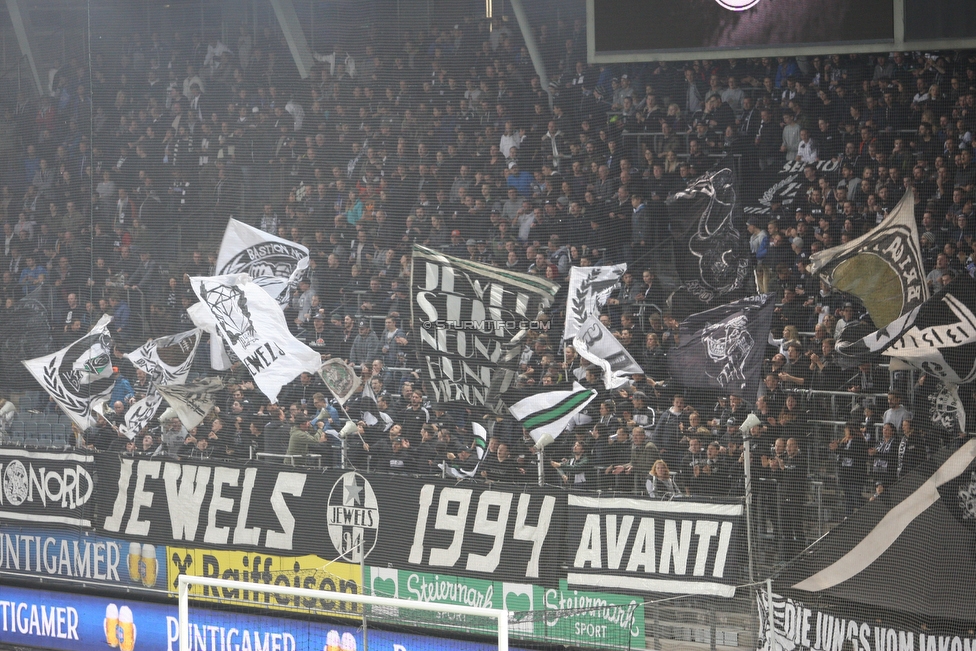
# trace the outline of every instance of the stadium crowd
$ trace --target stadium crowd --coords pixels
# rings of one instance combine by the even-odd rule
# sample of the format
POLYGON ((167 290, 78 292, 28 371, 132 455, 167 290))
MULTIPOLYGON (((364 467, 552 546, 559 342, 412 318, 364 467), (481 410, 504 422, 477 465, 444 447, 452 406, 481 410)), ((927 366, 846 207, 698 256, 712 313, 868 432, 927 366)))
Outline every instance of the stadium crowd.
POLYGON ((561 437, 547 450, 546 481, 573 489, 615 489, 667 496, 723 496, 742 489, 742 422, 753 412, 762 422, 752 430, 755 475, 776 480, 797 519, 805 498, 811 461, 833 455, 849 510, 953 439, 928 427, 928 397, 934 381, 870 364, 848 368, 833 351, 834 338, 865 315, 860 302, 822 286, 807 270, 809 255, 871 230, 911 187, 930 287, 933 291, 972 272, 976 57, 971 53, 907 53, 604 66, 586 65, 583 20, 540 26, 536 34, 550 82, 543 88, 516 28, 496 18, 443 26, 389 41, 374 27, 352 47, 321 55, 311 77, 299 79, 283 41, 269 28, 255 39, 249 26, 224 43, 212 35, 126 33, 50 70, 47 92, 39 100, 24 93, 1 106, 0 129, 3 313, 40 285, 54 288, 56 308, 50 319, 54 347, 65 346, 110 312, 119 378, 109 412, 92 431, 74 433, 75 444, 126 453, 198 458, 321 452, 333 464, 344 417, 318 378, 305 374, 284 389, 277 404, 268 404, 239 363, 224 375, 227 388, 216 411, 190 432, 174 418, 128 442, 115 431, 128 404, 145 394, 148 379, 120 356, 149 339, 191 328, 189 277, 212 274, 220 236, 230 216, 309 247, 312 262, 285 312, 296 336, 323 354, 355 363, 368 391, 348 404, 361 436, 350 435, 350 460, 374 470, 441 474, 442 462, 490 481, 536 482, 539 469, 533 444, 511 417, 497 418, 484 461, 478 464, 469 423, 485 415, 429 401, 413 355, 409 305, 410 250, 414 243, 508 270, 545 276, 563 287, 548 315, 548 333, 531 332, 520 362, 520 382, 526 386, 565 386, 581 363, 571 346, 560 346, 567 276, 572 266, 631 263, 601 317, 645 371, 628 388, 606 392, 597 368, 586 369, 583 384, 601 390, 585 424, 561 437), (746 226, 757 280, 778 302, 761 395, 752 405, 740 396, 676 389, 668 377, 667 352, 677 341, 677 324, 645 255, 668 236, 666 197, 705 171, 736 164, 745 201, 755 203, 779 169, 795 162, 804 169, 792 204, 751 212, 746 226))

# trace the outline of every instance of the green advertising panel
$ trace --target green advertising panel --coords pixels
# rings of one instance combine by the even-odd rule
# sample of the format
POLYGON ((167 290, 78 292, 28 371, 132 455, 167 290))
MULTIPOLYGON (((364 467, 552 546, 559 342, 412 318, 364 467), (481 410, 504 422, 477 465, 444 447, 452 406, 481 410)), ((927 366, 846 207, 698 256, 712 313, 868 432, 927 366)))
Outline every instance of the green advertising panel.
MULTIPOLYGON (((513 614, 510 620, 510 636, 515 639, 548 643, 566 643, 581 647, 604 648, 645 648, 644 605, 636 597, 570 590, 562 580, 558 589, 526 584, 484 580, 387 568, 367 567, 366 584, 374 595, 418 601, 456 604, 509 610, 513 614)), ((439 613, 405 612, 401 609, 384 613, 373 612, 374 618, 386 616, 402 623, 415 617, 424 619, 425 625, 450 630, 483 631, 489 635, 495 626, 493 621, 475 622, 461 616, 439 613)))

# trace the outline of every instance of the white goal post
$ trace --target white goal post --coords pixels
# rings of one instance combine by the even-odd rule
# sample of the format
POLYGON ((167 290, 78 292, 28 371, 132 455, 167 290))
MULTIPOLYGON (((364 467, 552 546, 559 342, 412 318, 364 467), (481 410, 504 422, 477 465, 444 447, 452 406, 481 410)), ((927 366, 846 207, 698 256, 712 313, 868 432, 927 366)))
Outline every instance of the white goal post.
POLYGON ((323 599, 392 608, 408 609, 467 616, 488 618, 497 620, 498 651, 508 651, 509 629, 509 614, 508 610, 450 604, 443 604, 375 596, 299 588, 281 585, 265 585, 249 582, 207 577, 180 575, 178 581, 179 651, 191 651, 189 608, 190 586, 194 585, 231 590, 237 589, 317 600, 323 599))

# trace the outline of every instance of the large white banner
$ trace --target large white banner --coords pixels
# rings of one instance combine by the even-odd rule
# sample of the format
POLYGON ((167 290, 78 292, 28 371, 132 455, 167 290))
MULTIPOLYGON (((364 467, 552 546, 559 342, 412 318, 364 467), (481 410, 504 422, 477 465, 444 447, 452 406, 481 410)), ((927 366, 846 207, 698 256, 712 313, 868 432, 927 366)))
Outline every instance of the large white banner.
POLYGON ((112 340, 108 327, 111 320, 111 315, 103 315, 89 333, 65 348, 49 355, 21 362, 77 426, 84 430, 96 424, 97 417, 93 406, 102 403, 111 395, 115 383, 111 358, 112 340))
POLYGON ((294 286, 307 269, 309 262, 309 250, 300 244, 278 237, 234 219, 229 219, 216 262, 216 275, 246 273, 273 298, 283 305, 287 304, 290 287, 294 286))
POLYGON ((276 401, 281 387, 295 378, 302 372, 316 373, 322 364, 319 353, 302 343, 290 333, 282 310, 276 301, 246 274, 207 277, 194 277, 190 279, 193 290, 215 319, 217 330, 224 341, 234 352, 252 375, 258 388, 272 401, 276 401))
POLYGON ((145 397, 131 405, 125 413, 125 422, 119 430, 131 439, 150 423, 164 401, 157 387, 169 385, 179 385, 185 383, 194 359, 196 350, 203 332, 200 328, 152 340, 135 350, 124 355, 136 368, 145 371, 151 380, 145 397))
POLYGON ((598 315, 627 268, 626 263, 612 266, 588 267, 571 267, 563 339, 572 339, 580 329, 584 321, 591 315, 598 315))
POLYGON ((628 384, 630 375, 644 373, 642 369, 626 349, 600 321, 596 316, 591 315, 582 325, 573 340, 574 349, 585 359, 603 369, 603 379, 607 391, 628 384))
POLYGON ((210 334, 209 348, 210 352, 210 364, 212 369, 218 371, 225 371, 231 368, 232 362, 226 350, 224 343, 217 330, 216 320, 211 313, 203 303, 196 303, 187 308, 187 313, 196 327, 210 334))

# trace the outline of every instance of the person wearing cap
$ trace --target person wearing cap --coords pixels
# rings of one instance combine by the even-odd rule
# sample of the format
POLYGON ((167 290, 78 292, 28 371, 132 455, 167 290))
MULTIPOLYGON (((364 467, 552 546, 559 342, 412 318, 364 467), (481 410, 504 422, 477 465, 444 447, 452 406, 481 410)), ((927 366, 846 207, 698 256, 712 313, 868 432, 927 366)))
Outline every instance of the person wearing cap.
POLYGON ((326 329, 327 321, 324 313, 316 313, 312 319, 312 328, 304 333, 303 340, 307 345, 321 353, 326 355, 326 349, 330 341, 330 334, 326 329))
POLYGON ((325 443, 327 434, 324 429, 312 434, 311 429, 310 421, 307 417, 303 416, 296 419, 294 426, 290 429, 289 440, 286 455, 304 456, 309 454, 310 447, 325 443))
POLYGON ((522 170, 517 160, 511 160, 508 164, 508 170, 506 174, 506 186, 515 188, 520 196, 527 197, 532 196, 532 191, 533 175, 526 170, 522 170))
POLYGON ((368 319, 363 318, 358 321, 358 333, 354 340, 349 353, 349 361, 354 365, 362 365, 371 364, 373 360, 379 356, 380 344, 378 337, 371 329, 370 323, 368 319))

